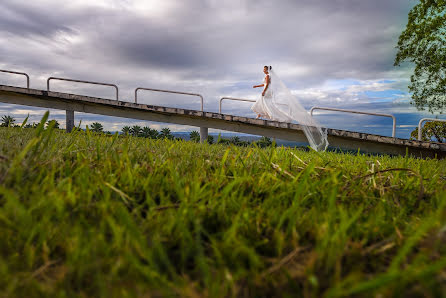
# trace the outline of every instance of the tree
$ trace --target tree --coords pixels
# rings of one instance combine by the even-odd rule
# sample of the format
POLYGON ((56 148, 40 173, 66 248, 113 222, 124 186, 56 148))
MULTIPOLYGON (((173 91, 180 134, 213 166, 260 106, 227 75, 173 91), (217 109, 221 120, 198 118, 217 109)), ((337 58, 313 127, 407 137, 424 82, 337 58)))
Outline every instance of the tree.
POLYGON ((150 127, 144 126, 141 131, 141 136, 145 138, 149 138, 150 136, 150 130, 152 129, 148 128, 150 127))
POLYGON ((219 133, 217 140, 217 144, 230 144, 230 140, 226 139, 221 136, 221 133, 219 133))
POLYGON ((189 136, 191 141, 198 142, 196 143, 200 142, 200 135, 198 131, 192 131, 189 136))
POLYGON ((150 137, 151 139, 155 139, 159 138, 160 133, 155 129, 151 129, 150 132, 150 137))
MULTIPOLYGON (((430 122, 428 122, 422 127, 421 132, 421 139, 424 141, 431 141, 432 138, 435 137, 436 141, 440 143, 445 143, 446 141, 446 122, 434 121, 430 122)), ((411 132, 411 139, 413 140, 417 140, 418 138, 418 126, 416 129, 411 132)))
POLYGON ((152 129, 149 127, 146 126, 142 128, 142 130, 141 135, 146 138, 149 138, 154 139, 158 138, 158 134, 159 134, 157 130, 153 129, 152 129))
POLYGON ((14 117, 8 115, 4 115, 1 120, 2 120, 2 124, 0 126, 5 127, 9 127, 14 125, 15 119, 16 118, 12 118, 14 117))
POLYGON ((95 122, 90 125, 90 129, 92 132, 99 133, 103 132, 103 126, 102 124, 98 122, 95 122))
POLYGON ((130 131, 130 127, 128 126, 124 126, 121 131, 122 131, 123 134, 128 135, 129 135, 130 131))
POLYGON ((140 136, 140 135, 142 131, 140 126, 136 125, 135 125, 130 128, 130 132, 133 136, 137 137, 140 136))
POLYGON ((161 131, 161 132, 159 137, 164 139, 165 138, 172 140, 174 139, 174 137, 171 133, 170 129, 168 128, 163 128, 161 131))
POLYGON ((408 23, 405 29, 400 36, 397 47, 398 51, 393 65, 398 66, 406 60, 415 64, 415 70, 411 77, 411 83, 408 88, 412 94, 412 103, 416 106, 418 110, 423 110, 427 107, 431 113, 438 112, 442 113, 446 107, 446 16, 445 12, 446 8, 446 0, 420 0, 420 3, 413 7, 408 16, 408 23))
POLYGON ((256 142, 256 143, 259 147, 264 148, 272 145, 272 142, 270 138, 264 136, 262 137, 257 141, 256 142))
POLYGON ((214 137, 210 135, 208 135, 207 140, 206 140, 208 144, 213 144, 214 142, 214 137))
POLYGON ((230 143, 231 143, 235 145, 241 145, 241 141, 242 142, 240 138, 238 136, 234 136, 230 138, 230 143))
POLYGON ((54 123, 54 126, 52 126, 56 129, 59 129, 60 124, 59 123, 57 120, 48 120, 46 124, 47 126, 47 127, 54 123))

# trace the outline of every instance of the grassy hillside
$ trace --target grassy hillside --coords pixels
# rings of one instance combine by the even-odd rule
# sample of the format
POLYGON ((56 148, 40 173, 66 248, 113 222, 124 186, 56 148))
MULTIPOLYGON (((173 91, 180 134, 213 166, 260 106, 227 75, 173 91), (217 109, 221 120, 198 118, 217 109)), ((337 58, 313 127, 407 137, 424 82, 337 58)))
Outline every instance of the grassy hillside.
POLYGON ((294 295, 316 296, 375 295, 423 295, 440 296, 446 294, 446 161, 329 153, 305 152, 296 149, 241 147, 127 137, 108 137, 78 131, 69 134, 40 127, 36 129, 0 128, 0 296, 13 297, 82 296, 133 297, 179 296, 202 297, 252 296, 263 297, 294 295))

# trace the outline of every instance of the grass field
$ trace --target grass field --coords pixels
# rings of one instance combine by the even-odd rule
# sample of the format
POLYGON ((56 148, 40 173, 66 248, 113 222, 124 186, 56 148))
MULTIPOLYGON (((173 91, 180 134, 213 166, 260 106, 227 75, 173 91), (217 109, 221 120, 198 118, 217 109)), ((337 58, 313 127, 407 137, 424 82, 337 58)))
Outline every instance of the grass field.
POLYGON ((96 135, 90 132, 76 131, 70 134, 40 126, 36 129, 0 128, 0 296, 5 297, 148 297, 171 296, 187 297, 356 296, 446 296, 446 160, 423 160, 406 157, 371 156, 350 154, 307 152, 298 149, 242 147, 201 144, 190 142, 96 135))

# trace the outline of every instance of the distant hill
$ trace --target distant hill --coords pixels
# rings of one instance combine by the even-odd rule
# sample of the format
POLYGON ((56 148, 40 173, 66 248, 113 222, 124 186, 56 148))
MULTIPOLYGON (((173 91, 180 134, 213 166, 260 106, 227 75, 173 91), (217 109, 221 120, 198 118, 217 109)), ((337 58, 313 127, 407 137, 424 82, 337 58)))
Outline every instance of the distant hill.
MULTIPOLYGON (((239 137, 242 141, 248 141, 253 142, 258 140, 262 137, 258 136, 235 133, 231 133, 227 132, 229 133, 221 133, 221 137, 226 138, 230 138, 235 136, 239 137)), ((292 142, 292 141, 276 139, 276 142, 278 146, 290 147, 306 147, 308 144, 300 142, 292 142)), ((189 136, 190 132, 172 132, 172 134, 176 137, 181 138, 185 140, 190 140, 189 136)), ((215 141, 216 140, 217 140, 219 134, 217 133, 209 133, 209 135, 213 136, 215 141)))

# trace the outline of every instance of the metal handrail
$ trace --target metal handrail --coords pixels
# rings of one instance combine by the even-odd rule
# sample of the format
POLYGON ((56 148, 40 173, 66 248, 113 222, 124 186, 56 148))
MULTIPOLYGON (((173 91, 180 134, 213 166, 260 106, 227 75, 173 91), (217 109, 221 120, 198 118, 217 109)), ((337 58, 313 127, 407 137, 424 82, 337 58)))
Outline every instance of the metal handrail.
POLYGON ((310 115, 313 116, 313 111, 316 110, 323 110, 334 111, 351 113, 360 114, 370 115, 386 117, 391 117, 393 120, 392 137, 395 137, 396 127, 396 117, 390 114, 373 113, 360 111, 351 110, 339 109, 335 108, 317 107, 312 107, 310 111, 310 115))
POLYGON ((432 121, 430 122, 434 121, 441 122, 446 122, 446 119, 442 119, 428 118, 423 118, 419 121, 418 128, 418 141, 421 141, 421 135, 422 137, 421 131, 421 127, 423 122, 428 121, 432 121))
POLYGON ((0 69, 0 72, 15 74, 23 75, 26 76, 27 82, 27 88, 28 90, 30 86, 30 82, 29 75, 23 72, 9 71, 11 70, 4 70, 0 69))
POLYGON ((119 93, 117 85, 113 84, 97 82, 80 80, 69 79, 65 78, 55 77, 49 77, 47 80, 47 91, 50 91, 50 80, 57 80, 74 82, 90 84, 97 85, 101 85, 114 87, 116 90, 116 100, 119 100, 119 93))
POLYGON ((222 101, 225 99, 239 101, 252 102, 256 102, 256 100, 246 99, 239 98, 227 97, 222 97, 219 102, 219 112, 221 115, 222 105, 222 101))
MULTIPOLYGON (((221 114, 222 101, 225 99, 233 100, 238 101, 252 102, 256 102, 256 100, 248 99, 237 98, 227 97, 223 97, 220 99, 219 106, 219 113, 221 114)), ((287 106, 289 105, 278 103, 276 104, 281 105, 287 106)))
POLYGON ((149 88, 139 87, 135 89, 135 103, 137 103, 137 94, 138 90, 142 90, 151 91, 168 93, 179 94, 187 95, 196 96, 200 97, 201 101, 201 111, 204 111, 204 101, 203 96, 197 93, 193 93, 176 91, 159 89, 149 88))

